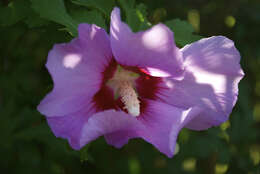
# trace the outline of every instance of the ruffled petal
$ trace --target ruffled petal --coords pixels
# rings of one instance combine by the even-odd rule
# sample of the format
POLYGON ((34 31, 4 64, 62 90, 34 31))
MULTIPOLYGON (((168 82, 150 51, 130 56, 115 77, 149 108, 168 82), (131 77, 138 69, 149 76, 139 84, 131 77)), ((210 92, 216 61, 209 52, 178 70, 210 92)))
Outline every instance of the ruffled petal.
POLYGON ((144 68, 151 76, 165 77, 169 76, 179 78, 182 76, 184 70, 182 64, 182 54, 176 46, 174 40, 173 32, 164 25, 163 24, 159 24, 144 32, 133 33, 127 25, 121 21, 120 15, 120 11, 117 7, 112 11, 111 18, 110 35, 112 51, 115 58, 120 64, 128 66, 136 66, 140 68, 144 68))
POLYGON ((134 136, 138 136, 138 132, 142 129, 142 126, 136 118, 122 111, 109 110, 105 110, 107 111, 97 113, 90 117, 88 121, 85 125, 84 125, 81 138, 81 143, 80 141, 81 146, 83 146, 96 139, 101 136, 105 135, 109 144, 113 145, 116 147, 120 147, 125 143, 127 142, 129 138, 134 136), (116 138, 116 133, 119 133, 117 137, 116 138))
POLYGON ((185 110, 174 107, 161 102, 157 102, 152 100, 145 100, 147 107, 145 113, 137 118, 125 113, 121 111, 109 110, 102 112, 97 113, 90 117, 88 121, 84 126, 82 130, 82 134, 80 142, 81 147, 87 144, 101 136, 105 136, 106 141, 110 144, 114 146, 119 148, 128 142, 129 139, 134 138, 142 138, 152 144, 168 157, 172 157, 174 153, 176 141, 179 132, 200 110, 196 107, 185 110))
POLYGON ((233 41, 223 36, 212 36, 214 37, 205 38, 191 44, 187 45, 183 48, 181 50, 184 59, 185 69, 197 74, 201 72, 198 71, 201 70, 204 72, 207 72, 216 74, 220 74, 234 76, 238 76, 242 77, 244 74, 241 68, 240 63, 240 55, 238 51, 235 46, 233 41))
POLYGON ((186 71, 184 79, 180 81, 169 79, 164 79, 165 81, 164 85, 167 90, 162 90, 159 97, 165 102, 175 106, 186 108, 197 106, 202 111, 185 127, 196 130, 202 130, 214 126, 216 126, 227 120, 237 100, 238 90, 238 84, 244 75, 239 63, 240 61, 240 55, 232 41, 222 36, 217 36, 199 40, 196 42, 186 46, 182 50, 184 57, 184 62, 186 71))
POLYGON ((69 43, 61 44, 56 44, 49 53, 46 66, 53 79, 54 85, 54 89, 43 99, 37 109, 43 114, 47 116, 62 116, 82 110, 88 103, 88 99, 92 97, 99 89, 102 82, 103 74, 104 71, 112 59, 112 55, 109 38, 104 30, 94 25, 82 24, 79 27, 79 37, 73 40, 69 43))
POLYGON ((68 115, 55 117, 56 116, 51 117, 47 117, 47 121, 52 131, 56 137, 60 137, 63 138, 68 139, 69 143, 73 149, 78 150, 82 147, 80 144, 80 140, 83 126, 84 126, 91 115, 95 113, 95 111, 93 108, 91 103, 89 103, 88 107, 82 110, 75 113, 72 113, 68 115))
POLYGON ((143 116, 139 117, 139 121, 144 125, 144 129, 139 132, 140 136, 141 137, 155 146, 161 152, 165 154, 169 157, 172 157, 174 154, 177 137, 180 130, 192 119, 196 116, 199 111, 199 109, 195 107, 194 108, 190 108, 186 110, 174 107, 170 105, 152 100, 146 100, 147 104, 146 111, 143 116))
POLYGON ((138 131, 133 129, 134 130, 129 129, 131 130, 125 130, 115 131, 115 132, 104 135, 106 142, 111 145, 115 147, 120 148, 124 145, 128 143, 129 140, 134 138, 138 138, 140 137, 138 133, 138 131))

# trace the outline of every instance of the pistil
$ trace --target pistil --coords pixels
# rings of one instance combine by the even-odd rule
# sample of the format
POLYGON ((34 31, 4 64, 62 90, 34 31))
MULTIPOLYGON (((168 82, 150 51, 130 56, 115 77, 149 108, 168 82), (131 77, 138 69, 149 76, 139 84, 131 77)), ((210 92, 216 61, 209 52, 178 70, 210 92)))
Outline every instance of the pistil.
POLYGON ((130 82, 126 81, 121 81, 118 88, 118 93, 120 97, 121 95, 121 99, 125 106, 124 107, 128 112, 130 114, 135 117, 139 116, 140 114, 140 102, 136 93, 130 82))
POLYGON ((136 117, 140 115, 140 102, 138 99, 138 95, 135 90, 134 87, 135 82, 133 82, 137 79, 138 75, 138 74, 135 73, 124 69, 122 67, 118 66, 118 67, 113 77, 113 78, 108 81, 108 85, 113 88, 117 97, 121 97, 121 101, 122 101, 124 105, 124 109, 126 109, 130 115, 136 117))

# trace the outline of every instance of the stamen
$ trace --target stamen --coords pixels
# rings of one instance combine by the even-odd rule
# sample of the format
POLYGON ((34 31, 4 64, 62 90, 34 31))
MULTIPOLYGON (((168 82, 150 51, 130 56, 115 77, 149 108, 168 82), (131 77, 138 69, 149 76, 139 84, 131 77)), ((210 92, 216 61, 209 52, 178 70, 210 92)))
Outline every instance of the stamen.
POLYGON ((119 83, 118 90, 118 94, 120 95, 125 106, 124 108, 127 109, 128 113, 135 117, 139 116, 140 114, 140 100, 139 102, 138 97, 134 89, 129 81, 120 81, 119 83))
POLYGON ((118 66, 116 71, 113 77, 109 80, 107 84, 113 89, 115 90, 115 95, 116 99, 119 95, 121 97, 121 101, 122 101, 124 105, 124 109, 126 109, 130 115, 136 117, 140 115, 140 101, 138 100, 138 96, 134 88, 135 81, 138 77, 139 75, 136 73, 126 70, 123 68, 119 66, 118 66))

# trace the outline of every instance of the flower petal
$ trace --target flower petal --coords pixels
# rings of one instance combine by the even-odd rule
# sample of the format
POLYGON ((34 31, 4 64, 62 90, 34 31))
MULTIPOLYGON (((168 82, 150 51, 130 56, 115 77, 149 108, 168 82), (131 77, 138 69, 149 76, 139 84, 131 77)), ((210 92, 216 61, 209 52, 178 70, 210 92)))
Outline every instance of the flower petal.
POLYGON ((68 139, 69 143, 73 149, 79 150, 82 146, 80 146, 80 138, 82 133, 82 129, 85 124, 89 118, 95 111, 92 106, 89 102, 88 108, 84 108, 84 109, 75 113, 72 113, 68 115, 55 117, 56 116, 51 117, 47 117, 47 119, 48 123, 56 137, 60 137, 63 138, 68 139))
POLYGON ((38 107, 38 110, 43 114, 47 116, 62 116, 79 111, 87 105, 86 101, 94 95, 99 89, 102 82, 104 68, 105 69, 112 59, 112 51, 111 53, 109 38, 104 30, 94 25, 82 24, 79 27, 79 37, 66 44, 56 44, 49 53, 46 66, 53 79, 54 85, 53 89, 43 100, 38 107))
POLYGON ((147 107, 147 111, 144 115, 140 117, 139 121, 146 127, 139 133, 141 137, 155 146, 161 152, 165 154, 169 157, 172 157, 174 154, 177 137, 180 130, 195 116, 196 116, 199 111, 199 109, 195 107, 194 108, 190 108, 186 110, 174 107, 170 105, 160 102, 152 100, 147 100, 148 105, 147 107))
POLYGON ((198 130, 206 129, 212 126, 216 126, 227 120, 237 100, 238 90, 238 84, 244 75, 239 63, 240 59, 240 56, 232 41, 222 36, 217 36, 204 39, 201 40, 186 46, 181 50, 184 56, 186 73, 184 79, 180 81, 169 79, 165 79, 165 86, 169 88, 161 93, 160 98, 164 101, 172 105, 185 108, 196 106, 201 108, 201 112, 186 126, 191 129, 198 130))
POLYGON ((200 69, 207 72, 211 72, 215 74, 221 74, 233 76, 243 76, 244 74, 240 66, 240 55, 238 51, 235 46, 233 41, 223 36, 212 36, 214 37, 205 38, 184 47, 180 50, 182 51, 184 60, 185 68, 195 73, 201 73, 197 71, 200 69))
POLYGON ((115 132, 104 135, 105 139, 107 143, 114 146, 118 148, 120 148, 124 145, 127 144, 130 139, 135 138, 139 138, 140 136, 138 135, 138 131, 133 129, 134 130, 129 129, 131 130, 123 130, 115 131, 115 132))
POLYGON ((116 137, 112 137, 114 133, 119 132, 122 136, 115 141, 111 140, 108 140, 108 143, 113 145, 117 147, 121 147, 121 145, 128 141, 128 138, 138 134, 138 130, 142 129, 142 126, 135 117, 132 116, 121 111, 109 110, 105 110, 107 111, 97 113, 92 116, 84 126, 82 133, 81 140, 81 146, 83 146, 103 135, 116 139, 116 137))
POLYGON ((171 76, 174 77, 181 77, 183 73, 182 61, 182 57, 181 53, 175 44, 174 39, 173 33, 165 25, 161 24, 156 25, 150 29, 143 32, 133 33, 127 25, 121 21, 120 15, 120 11, 117 7, 112 11, 111 18, 110 34, 111 44, 112 50, 116 60, 122 65, 131 66, 136 66, 140 68, 145 68, 151 75, 161 77, 171 76))
POLYGON ((121 111, 109 110, 102 112, 97 113, 91 116, 88 121, 84 126, 82 130, 82 134, 80 142, 81 147, 87 144, 96 139, 100 136, 104 135, 107 142, 112 145, 119 148, 128 142, 129 139, 139 137, 144 139, 152 144, 157 148, 163 153, 170 157, 172 157, 174 153, 177 136, 179 131, 200 111, 198 108, 190 108, 186 110, 180 109, 164 103, 151 100, 146 100, 147 104, 147 108, 145 114, 138 117, 134 117, 121 111))

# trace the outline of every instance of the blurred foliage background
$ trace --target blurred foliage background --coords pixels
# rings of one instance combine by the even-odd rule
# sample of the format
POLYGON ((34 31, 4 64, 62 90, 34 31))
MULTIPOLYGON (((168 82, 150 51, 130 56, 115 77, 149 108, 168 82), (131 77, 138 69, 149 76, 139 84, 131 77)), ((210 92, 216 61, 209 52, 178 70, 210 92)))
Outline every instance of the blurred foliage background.
POLYGON ((260 0, 254 0, 159 0, 39 0, 0 0, 0 7, 0 142, 0 172, 9 174, 18 173, 60 174, 83 173, 104 173, 153 174, 157 173, 196 174, 260 174, 260 57, 260 0), (69 146, 66 140, 56 138, 49 129, 44 116, 37 112, 36 107, 52 86, 51 78, 46 69, 45 64, 48 52, 55 43, 67 42, 77 35, 77 25, 83 22, 94 23, 108 30, 110 13, 114 6, 119 6, 122 10, 124 20, 136 31, 142 30, 160 22, 165 23, 174 31, 177 45, 181 47, 202 37, 208 37, 214 35, 224 35, 234 41, 242 56, 241 63, 246 75, 240 84, 239 99, 229 120, 220 126, 204 131, 196 132, 185 129, 180 133, 175 156, 170 160, 151 145, 139 139, 131 140, 129 144, 120 149, 116 149, 106 144, 102 137, 80 151, 73 151, 69 146))

